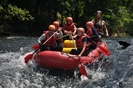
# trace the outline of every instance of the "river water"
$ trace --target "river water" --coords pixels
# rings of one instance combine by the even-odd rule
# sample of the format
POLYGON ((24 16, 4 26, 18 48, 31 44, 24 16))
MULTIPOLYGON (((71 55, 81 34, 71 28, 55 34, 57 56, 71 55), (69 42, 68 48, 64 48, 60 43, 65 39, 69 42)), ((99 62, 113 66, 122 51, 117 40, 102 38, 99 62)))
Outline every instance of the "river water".
MULTIPOLYGON (((131 45, 125 49, 122 48, 122 47, 117 41, 109 39, 105 39, 108 43, 111 54, 109 57, 102 57, 107 60, 105 62, 101 61, 97 62, 92 65, 87 67, 90 76, 89 79, 87 79, 81 76, 80 78, 75 75, 74 77, 68 76, 64 76, 63 77, 64 73, 60 75, 51 75, 47 69, 39 68, 35 66, 33 62, 28 65, 27 66, 24 62, 24 57, 29 53, 33 52, 32 46, 36 44, 37 42, 37 38, 35 37, 20 37, 16 36, 18 37, 8 37, 0 38, 0 88, 133 88, 133 46, 131 45)), ((133 44, 133 39, 131 38, 117 38, 117 40, 120 40, 133 44)))

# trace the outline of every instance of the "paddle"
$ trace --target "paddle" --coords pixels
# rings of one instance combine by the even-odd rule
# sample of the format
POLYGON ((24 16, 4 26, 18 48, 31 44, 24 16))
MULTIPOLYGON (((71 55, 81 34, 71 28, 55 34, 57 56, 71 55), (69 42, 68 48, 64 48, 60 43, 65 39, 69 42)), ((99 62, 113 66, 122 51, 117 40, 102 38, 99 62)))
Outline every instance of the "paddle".
POLYGON ((71 34, 72 39, 74 46, 75 50, 77 51, 76 45, 73 38, 72 33, 71 34))
MULTIPOLYGON (((81 64, 79 64, 80 72, 81 74, 87 77, 88 77, 88 72, 85 65, 81 64)), ((92 40, 90 41, 92 42, 98 46, 104 53, 105 51, 105 53, 108 57, 111 53, 107 51, 104 47, 100 46, 95 42, 92 40)))
POLYGON ((107 56, 110 56, 111 53, 103 47, 99 45, 91 39, 91 42, 97 45, 107 56))
MULTIPOLYGON (((37 49, 31 54, 28 55, 24 58, 26 65, 31 58, 32 60, 32 58, 34 54, 35 53, 40 49, 40 45, 38 48, 39 49, 37 49)), ((54 35, 56 32, 54 32, 43 44, 43 45, 49 41, 54 35)))
MULTIPOLYGON (((131 45, 131 44, 124 41, 119 41, 111 37, 108 37, 111 39, 116 41, 121 45, 124 47, 127 47, 131 45)), ((100 32, 101 35, 105 36, 106 35, 100 32)))
POLYGON ((40 44, 37 44, 32 47, 35 51, 36 50, 40 47, 40 44))
POLYGON ((79 64, 80 72, 81 74, 87 77, 88 77, 88 72, 85 65, 81 64, 79 64))
POLYGON ((131 44, 124 41, 119 41, 111 37, 109 37, 110 39, 115 40, 121 45, 124 47, 127 47, 131 45, 131 44))
MULTIPOLYGON (((85 76, 88 77, 88 73, 85 65, 81 64, 79 64, 80 73, 85 76)), ((77 53, 76 43, 75 45, 75 43, 71 32, 72 42, 73 40, 74 47, 77 53)), ((78 55, 78 57, 80 61, 80 57, 78 55)))
MULTIPOLYGON (((36 50, 41 46, 38 44, 37 44, 32 47, 32 48, 36 50)), ((68 36, 70 34, 66 34, 68 35, 65 35, 61 37, 57 38, 57 40, 64 37, 68 36)))
POLYGON ((61 37, 57 38, 57 40, 61 38, 63 38, 69 35, 68 33, 67 35, 65 35, 61 37))

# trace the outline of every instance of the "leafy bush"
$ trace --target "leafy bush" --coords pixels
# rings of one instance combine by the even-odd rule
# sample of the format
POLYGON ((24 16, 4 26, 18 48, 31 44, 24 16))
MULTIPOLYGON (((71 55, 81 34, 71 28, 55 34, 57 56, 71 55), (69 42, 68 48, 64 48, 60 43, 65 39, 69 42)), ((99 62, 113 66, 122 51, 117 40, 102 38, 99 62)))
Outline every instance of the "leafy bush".
POLYGON ((13 33, 15 33, 15 32, 19 34, 25 34, 22 32, 25 32, 26 33, 29 26, 26 24, 28 24, 35 19, 34 18, 33 15, 32 17, 29 11, 25 9, 18 8, 16 5, 8 4, 7 8, 3 9, 3 8, 0 4, 0 13, 4 14, 3 15, 3 18, 0 18, 2 26, 3 25, 4 25, 2 29, 2 31, 13 33))
POLYGON ((107 22, 107 26, 110 35, 126 36, 131 35, 132 37, 133 33, 133 8, 133 0, 103 0, 105 1, 97 0, 55 0, 48 0, 50 1, 44 0, 1 0, 0 9, 0 25, 4 24, 3 29, 5 31, 11 32, 15 32, 19 34, 23 34, 27 33, 27 34, 32 31, 33 34, 33 31, 40 33, 41 32, 46 28, 47 28, 49 24, 56 20, 59 20, 62 26, 64 25, 66 18, 66 17, 71 16, 73 17, 75 23, 76 22, 79 28, 79 26, 80 26, 85 28, 85 24, 86 22, 95 18, 95 14, 97 10, 101 10, 103 14, 102 13, 103 19, 107 22))
POLYGON ((14 6, 10 4, 8 4, 8 8, 4 11, 7 11, 5 17, 4 15, 4 19, 13 20, 14 17, 18 18, 19 21, 27 21, 35 19, 31 16, 29 11, 25 9, 23 11, 22 9, 17 7, 17 6, 14 5, 14 6))

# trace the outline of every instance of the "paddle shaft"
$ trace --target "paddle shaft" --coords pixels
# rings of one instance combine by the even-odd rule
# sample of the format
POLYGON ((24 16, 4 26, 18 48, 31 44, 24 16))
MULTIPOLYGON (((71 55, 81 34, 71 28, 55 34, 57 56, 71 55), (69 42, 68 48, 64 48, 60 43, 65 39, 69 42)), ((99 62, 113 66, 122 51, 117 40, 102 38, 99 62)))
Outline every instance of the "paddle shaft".
POLYGON ((63 38, 69 35, 68 33, 67 35, 65 35, 59 38, 57 38, 57 40, 61 38, 63 38))
POLYGON ((43 45, 49 41, 56 33, 55 31, 43 44, 43 45))
POLYGON ((109 54, 111 53, 107 51, 104 47, 100 46, 95 42, 92 40, 91 41, 91 42, 97 45, 100 49, 104 51, 107 56, 111 55, 109 54))
POLYGON ((77 51, 76 45, 73 38, 72 33, 71 34, 72 39, 74 46, 75 50, 77 51))
MULTIPOLYGON (((43 44, 43 45, 47 43, 55 34, 57 32, 54 32, 43 44)), ((40 46, 38 49, 33 52, 33 54, 37 52, 40 48, 40 46)))
POLYGON ((98 44, 91 39, 91 42, 98 46, 98 44))
MULTIPOLYGON (((74 47, 76 51, 76 53, 78 54, 76 45, 73 38, 72 33, 71 34, 72 39, 74 46, 74 47)), ((77 56, 80 61, 80 57, 77 55, 77 56)))
MULTIPOLYGON (((111 39, 116 41, 121 45, 125 47, 128 47, 130 44, 131 46, 131 44, 124 41, 119 41, 111 37, 108 37, 111 39)), ((105 36, 106 35, 100 32, 100 34, 105 36)))
MULTIPOLYGON (((37 44, 32 47, 36 50, 37 50, 40 45, 38 44, 37 44)), ((59 38, 57 38, 57 40, 64 37, 68 36, 70 34, 66 34, 68 35, 65 35, 59 38)), ((48 40, 44 41, 47 42, 47 41, 48 40)))
MULTIPOLYGON (((107 37, 113 40, 116 40, 118 43, 119 41, 111 37, 107 37)), ((98 34, 105 36, 107 36, 103 33, 101 32, 98 34)))
MULTIPOLYGON (((39 49, 37 49, 31 54, 27 55, 24 59, 25 59, 25 63, 28 63, 29 60, 32 59, 33 55, 40 49, 40 45, 38 48, 39 49)), ((54 32, 43 44, 43 45, 53 37, 56 32, 54 32)))

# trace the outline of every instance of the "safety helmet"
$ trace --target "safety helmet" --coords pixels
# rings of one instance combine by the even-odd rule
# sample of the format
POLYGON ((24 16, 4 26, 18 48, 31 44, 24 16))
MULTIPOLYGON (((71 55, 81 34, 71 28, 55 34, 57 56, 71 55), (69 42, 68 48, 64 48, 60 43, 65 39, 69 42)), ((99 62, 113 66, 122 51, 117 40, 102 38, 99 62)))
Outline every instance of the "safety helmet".
POLYGON ((96 14, 98 14, 102 15, 102 13, 99 9, 96 14))
POLYGON ((55 31, 55 26, 53 25, 49 25, 48 29, 52 31, 55 31))
POLYGON ((86 21, 86 26, 91 26, 89 27, 94 28, 94 23, 92 21, 88 21, 87 23, 86 21))
POLYGON ((73 18, 71 17, 67 17, 66 21, 70 21, 73 22, 73 18))
POLYGON ((77 29, 77 30, 83 33, 85 32, 84 28, 80 27, 78 28, 77 29))
POLYGON ((53 24, 54 26, 59 27, 59 22, 58 21, 54 21, 53 24))

